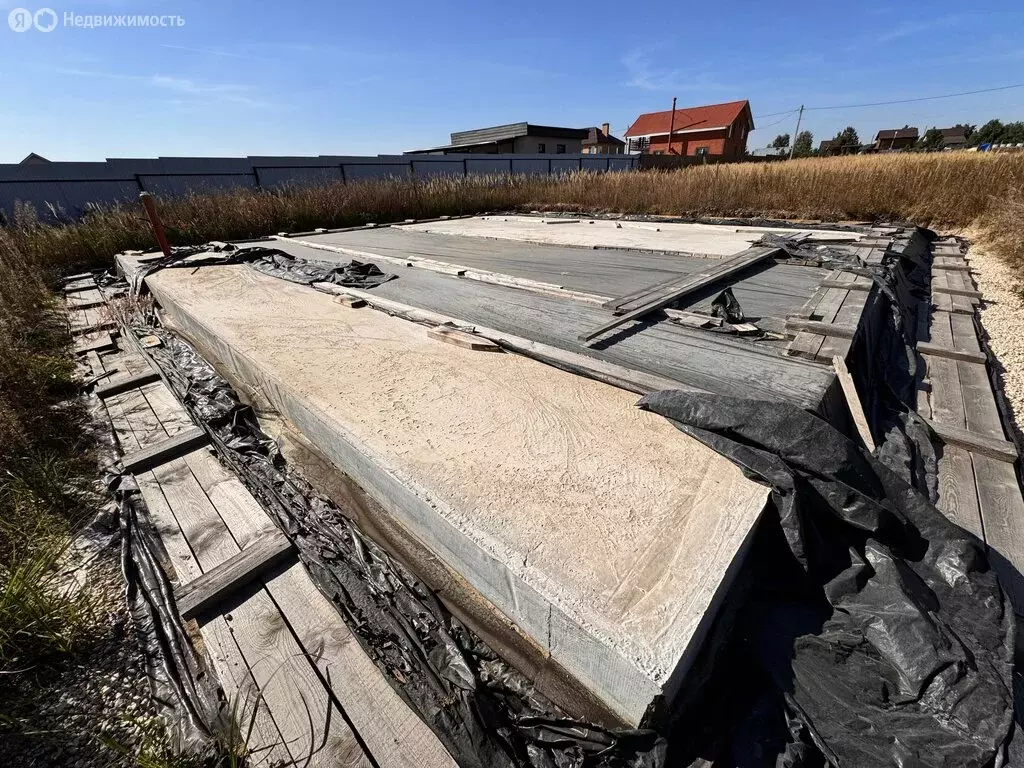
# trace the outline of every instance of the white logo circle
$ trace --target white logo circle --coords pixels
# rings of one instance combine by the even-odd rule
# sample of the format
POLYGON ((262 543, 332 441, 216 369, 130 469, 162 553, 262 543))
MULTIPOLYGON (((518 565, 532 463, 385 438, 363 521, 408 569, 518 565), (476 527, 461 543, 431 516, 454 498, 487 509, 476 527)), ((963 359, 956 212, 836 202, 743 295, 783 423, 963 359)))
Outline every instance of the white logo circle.
POLYGON ((48 32, 53 30, 57 25, 58 21, 56 13, 51 8, 41 8, 33 15, 33 21, 36 29, 42 32, 48 32))
POLYGON ((32 28, 33 24, 33 16, 32 12, 24 8, 13 8, 8 15, 8 23, 11 29, 16 32, 25 32, 32 28))

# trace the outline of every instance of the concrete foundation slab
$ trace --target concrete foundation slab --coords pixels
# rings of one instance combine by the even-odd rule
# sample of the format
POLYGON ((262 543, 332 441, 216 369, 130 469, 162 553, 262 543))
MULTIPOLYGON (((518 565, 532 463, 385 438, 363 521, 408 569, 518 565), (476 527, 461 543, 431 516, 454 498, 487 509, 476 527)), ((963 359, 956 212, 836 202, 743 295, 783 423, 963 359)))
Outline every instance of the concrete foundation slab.
POLYGON ((146 280, 167 317, 230 377, 264 396, 340 468, 467 581, 624 722, 635 726, 656 696, 674 696, 741 558, 767 497, 766 489, 746 479, 732 464, 657 417, 634 408, 635 395, 513 355, 479 352, 431 340, 423 327, 372 310, 348 308, 311 289, 268 277, 240 265, 159 271, 146 280))
POLYGON ((441 234, 484 237, 547 244, 607 248, 623 248, 714 255, 731 255, 748 247, 766 232, 777 234, 806 234, 809 240, 858 239, 860 235, 853 232, 766 228, 688 223, 670 223, 578 218, 578 223, 552 225, 546 222, 564 222, 565 219, 534 216, 482 216, 472 218, 447 220, 408 225, 402 228, 441 234))

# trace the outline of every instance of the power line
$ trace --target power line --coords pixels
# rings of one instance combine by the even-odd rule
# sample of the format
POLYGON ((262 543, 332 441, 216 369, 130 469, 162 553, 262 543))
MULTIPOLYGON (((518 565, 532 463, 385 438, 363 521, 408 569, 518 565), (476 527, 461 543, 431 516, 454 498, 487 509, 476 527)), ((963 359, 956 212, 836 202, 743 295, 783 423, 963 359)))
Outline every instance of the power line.
POLYGON ((780 123, 784 121, 789 117, 796 113, 799 110, 795 109, 785 113, 775 113, 778 114, 783 114, 784 116, 778 120, 768 124, 756 126, 760 129, 771 127, 780 123))
MULTIPOLYGON (((816 111, 858 108, 893 105, 949 98, 1008 90, 1019 88, 1024 88, 1024 83, 961 92, 914 98, 868 103, 827 106, 813 106, 805 107, 805 111, 816 111)), ((781 115, 788 116, 793 114, 798 110, 795 108, 788 111, 783 111, 754 116, 755 120, 781 115)), ((759 127, 770 127, 785 119, 784 117, 778 121, 759 127)))
POLYGON ((823 110, 848 109, 909 103, 948 98, 985 93, 1000 91, 1024 87, 1024 83, 955 93, 907 99, 880 102, 845 105, 814 107, 808 107, 805 109, 818 111, 823 110))

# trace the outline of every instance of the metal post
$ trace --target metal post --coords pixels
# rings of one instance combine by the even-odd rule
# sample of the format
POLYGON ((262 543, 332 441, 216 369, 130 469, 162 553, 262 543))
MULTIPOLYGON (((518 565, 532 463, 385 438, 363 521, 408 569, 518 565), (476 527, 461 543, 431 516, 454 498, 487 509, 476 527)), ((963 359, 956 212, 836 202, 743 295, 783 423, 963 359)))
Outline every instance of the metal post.
POLYGON ((164 255, 168 257, 171 256, 171 249, 165 233, 163 225, 156 210, 154 202, 150 194, 144 191, 139 196, 153 229, 155 237, 160 248, 164 255))
POLYGON ((674 127, 674 120, 676 108, 676 98, 673 96, 670 124, 670 129, 668 137, 668 148, 666 154, 671 155, 672 151, 672 146, 674 127))
POLYGON ((797 124, 793 139, 791 143, 791 147, 789 157, 790 161, 794 156, 796 140, 799 134, 803 111, 804 111, 804 105, 801 105, 799 111, 797 124))

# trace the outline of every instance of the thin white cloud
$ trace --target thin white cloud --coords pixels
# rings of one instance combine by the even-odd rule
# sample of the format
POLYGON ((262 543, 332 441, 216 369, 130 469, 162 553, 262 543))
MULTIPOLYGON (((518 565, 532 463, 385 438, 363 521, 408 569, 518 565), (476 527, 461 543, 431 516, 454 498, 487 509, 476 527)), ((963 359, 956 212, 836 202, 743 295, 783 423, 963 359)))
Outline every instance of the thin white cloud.
POLYGON ((883 32, 875 37, 875 43, 883 44, 936 30, 959 26, 964 20, 963 15, 955 14, 939 17, 925 21, 910 21, 899 24, 883 32))
POLYGON ((166 90, 195 97, 217 97, 215 101, 254 107, 266 107, 270 105, 249 95, 250 87, 245 85, 229 83, 210 83, 184 78, 158 74, 150 75, 134 75, 70 68, 57 68, 52 70, 58 74, 80 77, 114 80, 135 83, 157 89, 166 90))
POLYGON ((641 48, 627 53, 620 61, 626 69, 627 79, 626 85, 648 91, 697 91, 722 90, 727 87, 707 72, 697 72, 674 68, 662 68, 653 65, 648 53, 641 48))
POLYGON ((245 54, 218 49, 198 48, 193 47, 169 44, 160 44, 160 47, 169 49, 202 54, 243 59, 254 58, 245 54))

